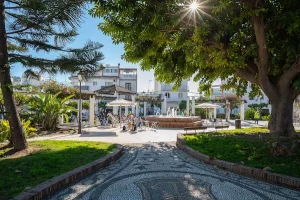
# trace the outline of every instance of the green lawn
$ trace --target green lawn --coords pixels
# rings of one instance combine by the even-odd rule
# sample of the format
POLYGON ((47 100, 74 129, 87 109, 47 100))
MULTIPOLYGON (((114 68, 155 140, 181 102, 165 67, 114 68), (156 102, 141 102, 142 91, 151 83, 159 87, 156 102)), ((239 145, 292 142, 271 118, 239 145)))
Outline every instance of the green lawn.
MULTIPOLYGON (((219 159, 241 164, 262 169, 265 167, 271 167, 271 172, 287 175, 300 178, 300 148, 298 148, 295 156, 273 157, 270 153, 270 147, 271 141, 269 136, 260 137, 257 135, 236 135, 228 133, 224 133, 221 135, 205 134, 193 135, 184 137, 186 141, 188 146, 199 152, 203 153, 207 155, 215 157, 219 159)), ((246 130, 246 133, 252 132, 249 128, 249 130, 244 129, 242 130, 246 130)), ((288 141, 284 142, 290 145, 288 141)))
POLYGON ((111 152, 117 146, 109 143, 95 142, 71 141, 63 141, 46 140, 42 141, 38 141, 30 142, 28 146, 41 149, 37 151, 25 156, 17 158, 3 157, 3 152, 0 151, 0 199, 9 199, 21 193, 27 187, 32 187, 37 185, 42 182, 78 167, 91 162, 104 156, 111 152))

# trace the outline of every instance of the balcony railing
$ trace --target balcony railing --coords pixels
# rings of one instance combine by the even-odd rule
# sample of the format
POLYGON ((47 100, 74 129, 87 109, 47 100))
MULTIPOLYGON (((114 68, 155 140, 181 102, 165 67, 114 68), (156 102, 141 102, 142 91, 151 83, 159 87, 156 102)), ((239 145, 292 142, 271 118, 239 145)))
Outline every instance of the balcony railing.
POLYGON ((120 74, 120 79, 136 79, 137 77, 137 75, 133 74, 120 74))

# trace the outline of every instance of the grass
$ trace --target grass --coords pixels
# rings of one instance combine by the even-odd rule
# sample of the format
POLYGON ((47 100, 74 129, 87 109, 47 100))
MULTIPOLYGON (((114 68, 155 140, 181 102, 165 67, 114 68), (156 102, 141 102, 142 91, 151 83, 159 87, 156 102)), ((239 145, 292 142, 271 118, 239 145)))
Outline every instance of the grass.
MULTIPOLYGON (((203 134, 186 136, 184 137, 187 145, 197 151, 216 158, 253 167, 262 169, 266 167, 270 167, 272 172, 291 176, 300 178, 300 148, 297 149, 294 156, 273 157, 270 152, 272 140, 269 134, 260 134, 254 135, 255 129, 241 129, 239 134, 235 134, 237 130, 228 131, 221 133, 217 133, 220 135, 208 134, 203 134), (245 130, 245 134, 243 136, 242 134, 244 130, 245 130), (251 133, 253 135, 248 135, 251 133)), ((284 141, 287 146, 291 145, 291 141, 284 141)))
POLYGON ((64 141, 45 140, 41 141, 29 142, 30 149, 36 149, 27 155, 19 157, 10 156, 8 157, 4 157, 4 151, 0 151, 0 199, 9 199, 21 193, 27 187, 33 187, 47 180, 66 172, 91 162, 104 156, 111 152, 117 146, 109 143, 95 142, 71 141, 64 141))
POLYGON ((212 133, 215 135, 239 135, 250 134, 265 133, 269 133, 269 130, 265 128, 261 128, 257 127, 258 128, 248 128, 240 129, 226 130, 222 130, 215 132, 212 133))

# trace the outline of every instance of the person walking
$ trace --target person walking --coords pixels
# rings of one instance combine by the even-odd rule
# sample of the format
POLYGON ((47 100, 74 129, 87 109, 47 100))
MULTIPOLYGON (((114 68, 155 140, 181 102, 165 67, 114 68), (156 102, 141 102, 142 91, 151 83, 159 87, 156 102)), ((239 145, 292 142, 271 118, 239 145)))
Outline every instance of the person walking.
POLYGON ((258 110, 257 109, 254 115, 255 122, 258 126, 258 121, 260 118, 260 114, 258 110))

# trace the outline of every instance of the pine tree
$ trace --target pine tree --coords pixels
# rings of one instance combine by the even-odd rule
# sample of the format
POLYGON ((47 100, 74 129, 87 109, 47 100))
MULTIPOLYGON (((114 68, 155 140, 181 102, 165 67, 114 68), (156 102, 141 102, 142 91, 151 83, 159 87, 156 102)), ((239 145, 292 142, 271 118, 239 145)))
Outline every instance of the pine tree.
POLYGON ((87 75, 94 73, 99 67, 99 61, 103 59, 103 54, 97 50, 103 46, 101 44, 88 41, 83 48, 73 49, 66 47, 67 43, 72 42, 77 34, 76 29, 80 24, 88 1, 84 0, 0 0, 0 80, 1 88, 3 95, 4 104, 6 109, 12 133, 12 142, 15 150, 21 150, 27 148, 27 144, 16 108, 13 94, 13 90, 10 72, 10 67, 16 63, 20 63, 27 68, 26 73, 29 75, 36 75, 33 71, 37 69, 41 72, 46 72, 52 74, 59 72, 63 73, 80 71, 87 75), (64 53, 57 58, 53 59, 38 58, 32 55, 33 51, 42 51, 47 52, 56 51, 64 53))

